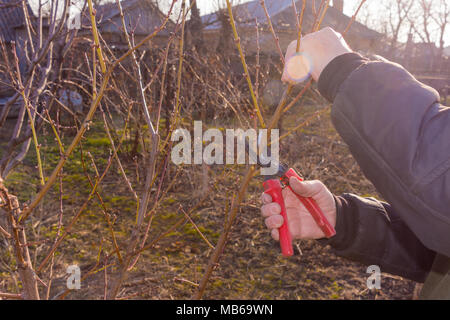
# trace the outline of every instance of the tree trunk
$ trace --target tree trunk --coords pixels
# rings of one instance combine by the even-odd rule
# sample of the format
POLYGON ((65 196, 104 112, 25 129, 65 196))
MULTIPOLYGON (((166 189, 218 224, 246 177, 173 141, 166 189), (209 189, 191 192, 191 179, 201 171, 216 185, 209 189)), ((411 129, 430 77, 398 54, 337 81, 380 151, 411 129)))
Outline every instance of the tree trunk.
POLYGON ((233 32, 230 24, 228 12, 225 10, 227 9, 223 9, 217 12, 218 20, 220 21, 221 25, 221 29, 218 46, 217 45, 216 52, 224 56, 228 56, 228 54, 233 47, 233 32))
POLYGON ((188 31, 187 35, 188 35, 187 39, 188 45, 195 49, 199 53, 203 52, 205 48, 204 46, 203 29, 203 24, 201 19, 200 12, 197 5, 197 0, 192 4, 191 13, 191 18, 189 22, 187 27, 188 31))

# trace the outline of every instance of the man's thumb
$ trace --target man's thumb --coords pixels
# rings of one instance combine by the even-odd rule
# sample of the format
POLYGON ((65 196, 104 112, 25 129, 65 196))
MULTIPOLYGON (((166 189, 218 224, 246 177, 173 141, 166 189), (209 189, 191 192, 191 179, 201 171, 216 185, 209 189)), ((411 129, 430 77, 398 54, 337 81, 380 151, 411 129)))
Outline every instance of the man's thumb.
POLYGON ((291 177, 289 181, 291 187, 294 192, 303 197, 313 197, 320 193, 323 187, 323 185, 320 181, 316 180, 306 181, 301 181, 295 177, 291 177))

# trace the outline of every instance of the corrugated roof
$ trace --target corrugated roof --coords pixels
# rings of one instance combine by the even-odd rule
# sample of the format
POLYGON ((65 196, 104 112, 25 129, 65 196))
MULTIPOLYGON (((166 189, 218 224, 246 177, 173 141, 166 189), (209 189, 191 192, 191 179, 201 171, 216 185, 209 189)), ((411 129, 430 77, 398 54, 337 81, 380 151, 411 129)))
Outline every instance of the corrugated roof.
MULTIPOLYGON (((119 15, 119 10, 117 5, 115 1, 113 2, 106 3, 97 7, 96 8, 96 16, 98 24, 100 24, 107 21, 116 16, 119 15)), ((121 0, 120 3, 121 1, 122 10, 125 12, 139 3, 140 0, 121 0)))
MULTIPOLYGON (((15 32, 14 28, 24 24, 24 15, 22 7, 22 0, 0 0, 0 39, 9 42, 15 39, 15 32)), ((113 18, 120 14, 116 2, 110 2, 96 7, 96 16, 99 27, 103 24, 109 22, 113 18)), ((158 11, 158 10, 150 1, 136 0, 121 0, 122 9, 125 13, 138 5, 144 6, 148 6, 158 11)), ((29 5, 27 0, 26 1, 29 15, 34 15, 33 11, 29 5)), ((90 17, 85 16, 86 21, 82 24, 90 24, 90 17)))
MULTIPOLYGON (((22 5, 22 1, 16 0, 0 0, 0 38, 4 41, 9 42, 15 39, 15 33, 14 28, 23 24, 24 20, 24 15, 22 5)), ((28 10, 29 14, 33 14, 33 12, 27 2, 28 10)))
MULTIPOLYGON (((254 27, 256 18, 260 24, 265 24, 267 20, 264 10, 261 5, 259 0, 254 0, 233 7, 233 14, 236 21, 240 26, 249 26, 254 27)), ((292 11, 292 0, 265 0, 267 10, 274 26, 280 28, 295 28, 294 14, 292 14, 292 19, 294 23, 292 26, 283 19, 277 19, 277 16, 280 16, 288 11, 292 11)), ((324 25, 332 26, 332 21, 338 21, 345 25, 352 19, 330 5, 328 9, 324 19, 324 25)), ((359 33, 360 37, 379 38, 381 34, 371 29, 356 21, 355 21, 349 31, 349 33, 359 33)), ((215 12, 201 17, 206 30, 213 30, 221 27, 220 23, 215 12)), ((305 19, 311 18, 312 14, 312 1, 306 1, 305 19)), ((301 10, 302 5, 302 1, 298 0, 296 3, 297 11, 301 10)), ((316 11, 320 7, 321 0, 316 0, 316 11)))
MULTIPOLYGON (((251 23, 254 25, 255 17, 259 23, 264 23, 266 20, 266 16, 264 11, 259 1, 255 0, 240 4, 233 7, 233 14, 236 22, 240 24, 251 23)), ((266 7, 270 16, 273 17, 288 8, 292 5, 292 0, 265 0, 266 7)), ((202 20, 205 25, 205 29, 216 29, 221 27, 220 23, 217 19, 216 12, 210 14, 202 16, 202 20)))
MULTIPOLYGON (((133 26, 137 23, 142 24, 140 20, 140 10, 149 10, 161 19, 161 23, 165 17, 163 13, 158 8, 158 7, 148 0, 121 0, 121 4, 125 19, 128 22, 132 22, 133 26)), ((96 7, 96 17, 98 25, 100 31, 111 32, 120 32, 121 24, 114 20, 118 17, 120 13, 116 2, 110 2, 96 7)), ((158 20, 153 27, 158 27, 160 23, 158 20)), ((160 34, 168 34, 167 30, 163 30, 160 34)), ((148 30, 152 30, 152 28, 147 29, 143 34, 147 34, 148 30)), ((90 20, 86 21, 89 26, 90 20)), ((139 35, 139 32, 135 33, 139 35)))

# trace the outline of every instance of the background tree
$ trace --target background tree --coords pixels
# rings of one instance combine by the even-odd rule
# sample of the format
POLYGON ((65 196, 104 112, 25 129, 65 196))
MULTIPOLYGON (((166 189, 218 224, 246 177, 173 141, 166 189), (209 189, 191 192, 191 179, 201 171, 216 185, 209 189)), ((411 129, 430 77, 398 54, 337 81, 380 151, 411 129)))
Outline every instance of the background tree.
POLYGON ((406 24, 408 16, 413 6, 413 0, 396 0, 394 1, 389 1, 385 3, 385 7, 388 13, 388 18, 386 26, 387 28, 387 33, 390 38, 390 48, 387 55, 391 57, 395 56, 398 46, 399 37, 407 24, 406 24))
POLYGON ((203 27, 200 11, 198 7, 197 1, 194 0, 190 0, 192 5, 191 10, 191 14, 189 22, 187 24, 187 39, 188 45, 191 45, 198 53, 202 52, 204 48, 203 27))
POLYGON ((438 4, 437 8, 432 16, 433 21, 438 25, 439 31, 439 38, 438 42, 439 44, 438 57, 440 60, 443 58, 443 54, 445 45, 444 37, 445 37, 448 26, 450 22, 450 3, 446 0, 440 0, 438 4))

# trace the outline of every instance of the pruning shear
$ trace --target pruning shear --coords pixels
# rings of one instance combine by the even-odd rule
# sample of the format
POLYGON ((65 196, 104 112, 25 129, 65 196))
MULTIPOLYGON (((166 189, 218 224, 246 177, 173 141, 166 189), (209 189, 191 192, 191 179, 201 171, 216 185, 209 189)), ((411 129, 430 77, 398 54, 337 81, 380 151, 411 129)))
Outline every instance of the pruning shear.
POLYGON ((274 175, 269 175, 264 177, 263 188, 264 186, 264 192, 271 196, 272 200, 280 205, 281 209, 281 214, 284 220, 283 224, 279 229, 279 238, 282 254, 287 257, 293 255, 292 239, 288 224, 288 219, 282 191, 283 188, 289 188, 292 192, 302 203, 309 212, 315 221, 327 238, 334 236, 336 232, 333 226, 329 222, 322 211, 313 198, 300 196, 294 192, 289 184, 289 177, 295 177, 301 181, 304 181, 296 172, 293 168, 288 168, 285 164, 279 163, 277 173, 274 175))

